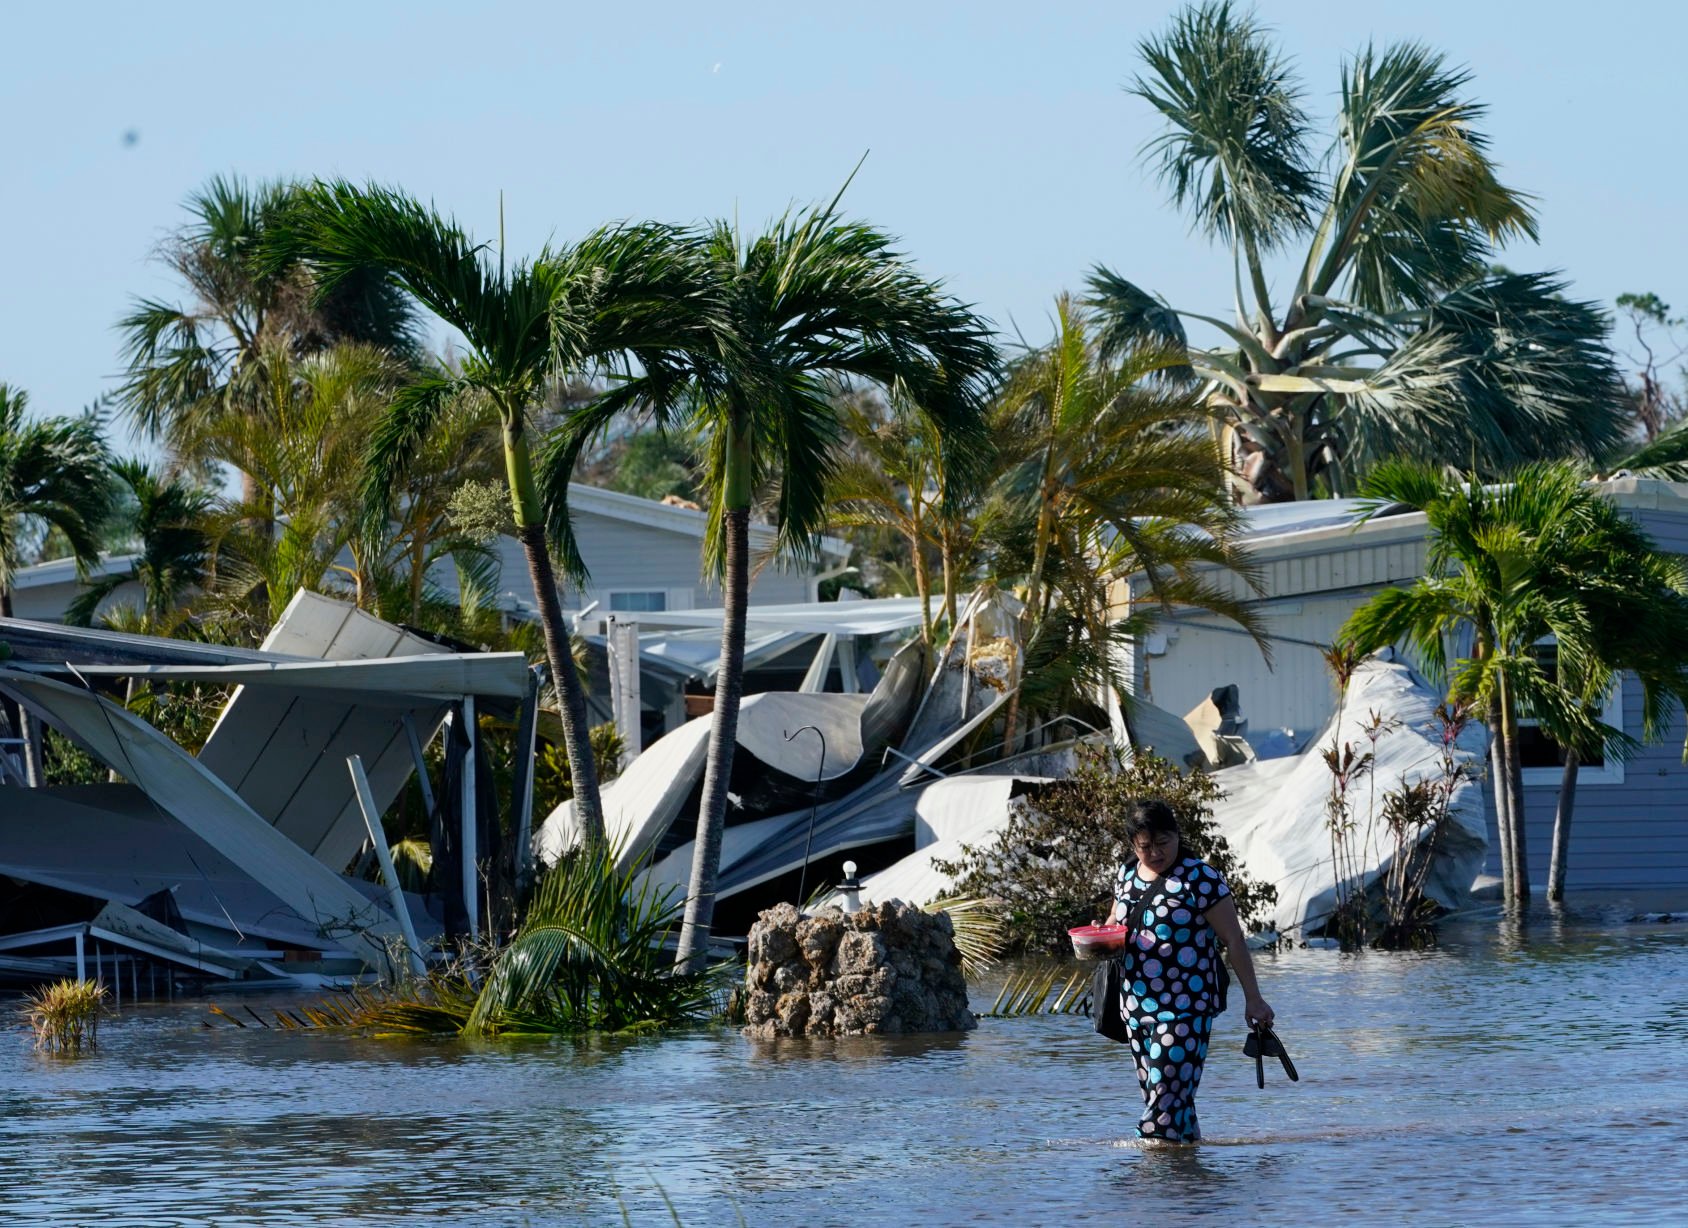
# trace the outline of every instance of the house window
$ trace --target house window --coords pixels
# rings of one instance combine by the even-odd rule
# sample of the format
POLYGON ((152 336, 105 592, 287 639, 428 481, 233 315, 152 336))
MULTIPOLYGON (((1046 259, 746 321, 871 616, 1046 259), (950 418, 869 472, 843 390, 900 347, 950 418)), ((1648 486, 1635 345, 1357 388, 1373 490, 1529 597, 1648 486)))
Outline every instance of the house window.
POLYGON ((647 591, 617 591, 608 594, 608 604, 610 612, 660 612, 668 609, 667 590, 649 590, 647 591))
MULTIPOLYGON (((1521 716, 1518 721, 1518 746, 1524 783, 1559 786, 1566 757, 1562 748, 1543 732, 1534 719, 1521 716)), ((1610 759, 1602 753, 1580 763, 1579 784, 1622 783, 1624 778, 1622 761, 1610 759)), ((1622 729, 1622 680, 1614 686, 1599 717, 1606 725, 1622 729)), ((1534 646, 1536 654, 1549 678, 1557 680, 1557 646, 1550 638, 1534 646)))

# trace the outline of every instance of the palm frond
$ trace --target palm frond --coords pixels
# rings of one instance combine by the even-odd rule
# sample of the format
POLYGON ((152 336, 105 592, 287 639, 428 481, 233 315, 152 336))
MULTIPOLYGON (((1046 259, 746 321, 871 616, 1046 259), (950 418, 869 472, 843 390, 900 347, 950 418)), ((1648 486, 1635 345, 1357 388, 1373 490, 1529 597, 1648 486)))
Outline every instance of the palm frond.
POLYGON ((1148 69, 1128 89, 1154 106, 1167 121, 1169 131, 1151 140, 1145 148, 1178 205, 1189 210, 1200 228, 1227 241, 1246 239, 1265 251, 1308 225, 1307 202, 1319 193, 1307 146, 1307 117, 1300 103, 1301 92, 1286 61, 1272 49, 1264 30, 1251 15, 1237 13, 1227 0, 1189 8, 1174 18, 1170 32, 1141 42, 1139 51, 1148 69))
POLYGON ((1510 236, 1535 237, 1535 222, 1524 197, 1500 184, 1486 150, 1487 138, 1475 127, 1485 108, 1461 96, 1470 72, 1448 68, 1443 57, 1419 44, 1399 44, 1379 52, 1369 46, 1344 68, 1338 121, 1340 161, 1333 178, 1330 206, 1332 240, 1319 271, 1307 285, 1314 294, 1328 294, 1346 274, 1353 300, 1373 310, 1393 310, 1404 304, 1420 304, 1482 272, 1493 245, 1510 236))

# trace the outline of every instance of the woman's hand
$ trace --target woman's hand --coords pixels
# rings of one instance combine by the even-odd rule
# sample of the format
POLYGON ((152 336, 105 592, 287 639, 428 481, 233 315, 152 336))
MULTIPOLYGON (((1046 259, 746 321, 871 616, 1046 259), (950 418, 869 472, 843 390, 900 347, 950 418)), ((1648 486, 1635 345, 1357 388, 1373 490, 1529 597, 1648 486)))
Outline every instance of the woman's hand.
POLYGON ((1252 1026, 1256 1025, 1271 1026, 1276 1014, 1264 999, 1257 994, 1246 997, 1244 1015, 1246 1021, 1252 1026))

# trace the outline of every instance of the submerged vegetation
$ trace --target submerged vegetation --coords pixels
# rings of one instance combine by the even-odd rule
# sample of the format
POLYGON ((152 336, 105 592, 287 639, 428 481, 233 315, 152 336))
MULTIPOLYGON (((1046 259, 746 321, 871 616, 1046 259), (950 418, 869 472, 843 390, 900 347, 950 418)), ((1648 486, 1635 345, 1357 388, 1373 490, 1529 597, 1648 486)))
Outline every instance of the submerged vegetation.
POLYGON ((320 1003, 310 1021, 320 1026, 358 1027, 386 1034, 488 1036, 569 1035, 595 1031, 644 1031, 704 1021, 719 1012, 725 986, 720 969, 693 973, 674 969, 666 940, 679 916, 675 893, 640 881, 643 865, 617 870, 613 849, 598 843, 570 853, 540 879, 519 931, 507 946, 490 953, 484 971, 474 952, 450 967, 395 985, 355 991, 343 1000, 320 1003))

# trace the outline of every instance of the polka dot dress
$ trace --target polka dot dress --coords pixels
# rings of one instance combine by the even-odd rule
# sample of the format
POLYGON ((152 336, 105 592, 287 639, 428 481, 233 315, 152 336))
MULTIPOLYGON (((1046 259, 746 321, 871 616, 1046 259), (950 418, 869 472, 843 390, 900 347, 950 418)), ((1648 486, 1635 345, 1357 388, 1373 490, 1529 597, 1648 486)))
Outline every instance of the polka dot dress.
POLYGON ((1222 875, 1200 859, 1186 856, 1166 871, 1164 885, 1138 876, 1135 863, 1121 866, 1114 885, 1120 920, 1135 929, 1123 960, 1123 1012, 1131 1032, 1131 1046, 1146 1107, 1137 1127, 1140 1137, 1185 1142, 1200 1139, 1193 1098, 1199 1084, 1217 1005, 1217 961, 1221 958, 1216 935, 1202 914, 1231 893, 1222 875))

